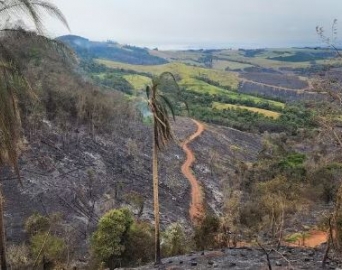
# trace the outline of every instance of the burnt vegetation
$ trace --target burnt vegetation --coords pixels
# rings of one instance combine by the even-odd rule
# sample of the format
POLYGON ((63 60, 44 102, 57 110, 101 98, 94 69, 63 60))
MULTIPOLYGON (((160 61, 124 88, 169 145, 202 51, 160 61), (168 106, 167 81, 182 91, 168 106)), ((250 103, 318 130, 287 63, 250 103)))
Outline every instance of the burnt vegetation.
MULTIPOLYGON (((154 123, 159 123, 153 135, 150 116, 144 116, 138 109, 132 97, 133 90, 123 75, 140 73, 127 70, 115 70, 96 64, 90 59, 81 59, 79 64, 67 48, 56 46, 44 46, 40 41, 42 37, 34 33, 18 31, 15 36, 1 36, 1 43, 11 48, 21 72, 32 89, 32 93, 19 92, 15 99, 21 122, 19 149, 22 153, 18 165, 22 187, 16 181, 16 176, 9 167, 1 167, 2 188, 4 192, 9 260, 12 269, 31 269, 37 267, 48 269, 73 268, 80 269, 100 269, 106 267, 137 266, 154 260, 154 234, 159 237, 157 262, 161 263, 161 257, 173 256, 197 250, 234 248, 243 243, 257 243, 267 256, 267 264, 273 264, 271 253, 279 254, 279 247, 284 244, 284 239, 294 239, 293 233, 309 234, 312 228, 332 231, 326 254, 332 265, 338 266, 341 247, 341 176, 342 172, 341 139, 341 96, 338 70, 327 72, 318 79, 316 89, 328 90, 329 99, 311 102, 288 104, 283 108, 251 100, 236 100, 224 95, 210 95, 179 89, 178 97, 190 104, 191 116, 206 121, 204 134, 190 144, 196 158, 193 171, 203 189, 206 216, 195 227, 189 221, 190 186, 180 171, 184 155, 178 143, 194 133, 193 122, 184 117, 176 117, 177 123, 170 125, 167 114, 184 115, 185 107, 178 103, 168 111, 155 100, 153 94, 160 82, 155 80, 147 91, 154 123), (211 110, 212 102, 219 102, 260 108, 282 112, 277 120, 244 110, 211 110), (151 174, 157 177, 155 181, 160 198, 157 226, 152 228, 153 212, 151 174), (172 137, 176 137, 176 143, 170 143, 166 152, 155 151, 153 160, 150 154, 153 144, 156 150, 172 137), (153 171, 150 164, 159 160, 159 172, 153 171)), ((265 84, 294 89, 307 87, 306 83, 295 77, 272 73, 260 74, 251 72, 243 75, 246 79, 265 84)), ((93 48, 90 57, 111 57, 119 53, 113 49, 117 44, 108 41, 103 49, 104 44, 90 44, 93 48)), ((126 51, 121 61, 136 61, 136 53, 145 55, 145 50, 126 46, 119 49, 126 51)), ((208 51, 203 61, 210 67, 212 61, 211 54, 217 51, 208 51)), ((247 57, 254 57, 265 51, 243 51, 247 57)), ((216 82, 200 76, 196 78, 214 86, 221 86, 216 82)), ((317 265, 322 251, 312 255, 312 265, 317 265)), ((88 46, 89 40, 71 37, 69 42, 82 42, 88 46)), ((159 59, 147 57, 146 63, 161 63, 159 59)), ((89 52, 80 48, 78 54, 86 56, 89 52)), ((275 257, 290 266, 284 256, 275 257)), ((274 99, 281 99, 282 95, 274 93, 274 99)), ((162 99, 165 105, 170 105, 168 99, 162 99)), ((297 253, 297 260, 305 264, 297 253)))

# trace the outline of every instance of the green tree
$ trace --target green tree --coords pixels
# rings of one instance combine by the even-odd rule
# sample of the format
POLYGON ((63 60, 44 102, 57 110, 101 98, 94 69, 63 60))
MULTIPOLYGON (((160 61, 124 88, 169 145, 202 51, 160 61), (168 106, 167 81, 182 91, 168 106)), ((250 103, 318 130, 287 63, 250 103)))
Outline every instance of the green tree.
POLYGON ((162 150, 173 137, 169 117, 169 111, 171 112, 174 119, 175 120, 173 108, 169 100, 166 95, 161 93, 161 88, 165 87, 170 88, 170 86, 175 86, 179 90, 178 85, 172 73, 168 72, 165 72, 160 75, 152 79, 152 85, 146 87, 146 92, 150 109, 153 117, 153 152, 152 156, 153 162, 153 194, 154 206, 155 228, 155 264, 161 264, 160 237, 160 227, 159 204, 159 189, 158 166, 158 151, 162 150))
POLYGON ((40 263, 46 264, 46 262, 55 263, 63 260, 63 256, 66 250, 66 245, 63 239, 54 235, 51 235, 50 232, 41 232, 34 235, 30 238, 30 249, 35 260, 35 266, 40 263))
POLYGON ((218 217, 217 216, 207 215, 203 220, 201 224, 195 228, 195 232, 194 239, 197 249, 202 250, 206 249, 207 248, 215 247, 216 243, 215 236, 219 233, 220 225, 220 221, 218 217))
MULTIPOLYGON (((1 38, 0 43, 0 134, 0 168, 6 165, 11 166, 15 171, 20 181, 19 171, 17 162, 20 149, 19 145, 20 139, 20 118, 17 105, 18 97, 20 91, 28 92, 30 88, 21 71, 20 65, 11 49, 6 46, 5 42, 1 38)), ((0 17, 6 19, 11 23, 15 21, 18 16, 29 19, 34 22, 35 28, 39 33, 43 32, 42 14, 46 12, 59 20, 68 28, 68 25, 65 18, 59 9, 49 2, 37 0, 5 0, 0 2, 0 17)), ((3 220, 3 196, 0 189, 0 250, 1 270, 7 270, 5 246, 5 234, 3 220)), ((18 37, 17 32, 25 32, 24 30, 15 28, 2 28, 0 31, 7 36, 18 37)), ((49 40, 45 38, 41 39, 45 41, 49 40)))
POLYGON ((117 265, 118 261, 122 259, 122 255, 125 250, 125 242, 128 238, 128 234, 132 224, 133 224, 133 218, 131 213, 128 209, 122 208, 124 209, 118 209, 112 210, 105 214, 100 220, 97 229, 94 233, 91 240, 92 248, 95 254, 101 261, 105 262, 107 266, 111 267, 115 267, 117 265))
POLYGON ((146 222, 135 221, 132 225, 128 233, 128 237, 125 243, 125 250, 123 254, 123 264, 127 266, 134 266, 139 265, 142 263, 146 263, 152 261, 154 256, 154 251, 153 247, 154 245, 154 233, 153 226, 146 222))
POLYGON ((184 231, 183 227, 178 223, 174 223, 170 225, 169 225, 165 231, 162 235, 162 240, 163 244, 162 247, 163 255, 169 257, 178 255, 186 253, 189 247, 187 244, 187 240, 184 231))

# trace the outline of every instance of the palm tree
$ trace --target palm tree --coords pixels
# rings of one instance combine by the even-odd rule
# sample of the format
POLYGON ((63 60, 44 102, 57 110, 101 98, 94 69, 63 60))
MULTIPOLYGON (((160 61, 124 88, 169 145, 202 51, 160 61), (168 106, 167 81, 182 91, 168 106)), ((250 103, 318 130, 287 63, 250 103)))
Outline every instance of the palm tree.
MULTIPOLYGON (((6 45, 1 39, 0 42, 0 168, 6 165, 12 166, 21 184, 19 172, 18 162, 20 135, 20 117, 17 105, 17 98, 20 91, 30 92, 30 87, 21 71, 21 68, 14 53, 6 45)), ((58 8, 52 4, 46 1, 36 0, 4 0, 0 2, 0 14, 1 18, 5 18, 10 22, 14 20, 13 15, 27 18, 33 22, 35 26, 35 30, 42 35, 44 29, 42 21, 42 12, 46 12, 59 20, 69 29, 66 19, 58 8)), ((0 188, 0 264, 2 270, 7 270, 5 243, 5 233, 3 221, 3 196, 0 188)), ((0 30, 3 38, 4 35, 18 37, 25 37, 25 35, 17 35, 17 32, 30 34, 22 29, 1 27, 0 30)), ((48 42, 47 38, 40 36, 44 42, 48 42)))
POLYGON ((162 150, 173 137, 173 136, 170 124, 169 113, 170 111, 174 120, 175 120, 174 111, 170 101, 169 100, 166 95, 161 93, 160 89, 163 85, 168 86, 173 85, 179 90, 178 85, 172 73, 168 72, 165 72, 157 77, 153 78, 151 86, 147 86, 146 91, 148 102, 153 118, 153 153, 152 157, 153 161, 153 194, 154 206, 155 228, 155 264, 161 264, 160 243, 160 228, 159 205, 159 190, 158 167, 158 151, 162 150))

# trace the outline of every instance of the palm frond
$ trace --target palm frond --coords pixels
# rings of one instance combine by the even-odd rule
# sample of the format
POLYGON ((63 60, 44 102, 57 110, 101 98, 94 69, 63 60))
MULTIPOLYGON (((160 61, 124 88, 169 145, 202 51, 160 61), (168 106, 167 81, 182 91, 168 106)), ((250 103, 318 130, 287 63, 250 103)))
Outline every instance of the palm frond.
POLYGON ((148 101, 150 98, 150 91, 151 91, 149 86, 147 86, 146 89, 146 94, 148 101))
POLYGON ((153 78, 151 88, 149 85, 146 89, 146 93, 151 111, 153 115, 154 131, 154 142, 159 150, 165 147, 169 141, 173 139, 173 134, 171 128, 169 116, 170 111, 174 120, 175 120, 175 113, 171 102, 167 96, 158 92, 162 91, 159 89, 166 80, 171 78, 171 82, 179 91, 179 87, 173 74, 169 72, 164 72, 159 76, 153 78))
POLYGON ((35 25, 36 30, 40 33, 43 33, 45 29, 43 25, 42 12, 47 12, 50 16, 54 17, 60 21, 66 28, 70 30, 70 28, 64 16, 60 10, 56 6, 51 3, 46 1, 36 0, 6 0, 1 2, 0 3, 0 14, 3 13, 10 15, 10 14, 15 12, 17 16, 19 15, 28 16, 32 20, 35 25))
POLYGON ((165 103, 168 109, 171 111, 174 122, 175 120, 175 114, 173 106, 170 101, 165 95, 159 94, 159 96, 165 103))

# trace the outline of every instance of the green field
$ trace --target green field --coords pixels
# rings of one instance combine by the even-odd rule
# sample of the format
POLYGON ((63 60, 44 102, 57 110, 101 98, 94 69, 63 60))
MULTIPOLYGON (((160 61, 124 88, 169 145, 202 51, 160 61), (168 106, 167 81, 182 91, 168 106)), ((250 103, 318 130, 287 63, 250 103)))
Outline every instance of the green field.
MULTIPOLYGON (((107 60, 98 59, 97 62, 112 68, 130 70, 137 72, 142 72, 154 74, 159 74, 166 71, 172 72, 175 76, 180 78, 179 84, 189 90, 203 94, 228 96, 230 99, 245 101, 250 100, 256 103, 267 103, 281 108, 285 107, 283 103, 262 98, 240 93, 222 88, 226 86, 231 87, 231 89, 236 89, 238 82, 238 76, 234 73, 198 67, 189 66, 182 63, 170 63, 162 65, 157 65, 147 66, 126 64, 107 60), (212 85, 197 78, 202 77, 207 78, 215 82, 219 83, 222 87, 212 85)), ((125 78, 136 90, 140 90, 146 86, 150 81, 148 77, 137 75, 125 75, 125 78)))
POLYGON ((133 70, 137 72, 141 72, 150 73, 154 75, 158 75, 164 72, 170 72, 181 79, 180 84, 184 84, 188 79, 198 77, 204 77, 209 79, 218 83, 224 87, 230 87, 233 89, 237 89, 239 80, 237 74, 229 72, 218 70, 186 65, 187 64, 177 62, 160 65, 134 65, 117 62, 101 59, 96 59, 97 62, 111 68, 130 70, 133 70))
POLYGON ((197 66, 205 66, 203 59, 209 55, 213 58, 212 69, 223 70, 227 68, 231 70, 242 70, 245 68, 253 66, 259 67, 276 69, 281 68, 305 68, 311 66, 313 61, 320 65, 326 61, 322 58, 321 54, 327 53, 327 50, 322 49, 298 48, 278 48, 274 49, 240 50, 235 50, 227 49, 207 51, 203 50, 191 51, 151 51, 150 54, 161 57, 171 62, 191 63, 197 66))
POLYGON ((151 83, 151 79, 148 77, 140 75, 134 74, 130 75, 124 75, 123 78, 129 82, 135 90, 141 90, 147 88, 145 87, 151 83))
POLYGON ((272 111, 258 108, 254 107, 241 106, 241 105, 226 104, 215 102, 213 102, 212 107, 214 109, 220 110, 231 109, 238 110, 236 109, 246 110, 264 115, 264 116, 269 117, 274 119, 278 119, 279 118, 281 114, 277 112, 272 111))

